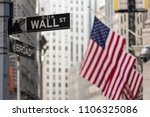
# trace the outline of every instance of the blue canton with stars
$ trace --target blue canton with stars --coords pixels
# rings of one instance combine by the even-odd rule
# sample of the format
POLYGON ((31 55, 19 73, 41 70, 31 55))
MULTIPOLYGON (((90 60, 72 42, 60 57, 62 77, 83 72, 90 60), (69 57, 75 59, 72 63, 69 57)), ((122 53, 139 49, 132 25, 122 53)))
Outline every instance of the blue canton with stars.
POLYGON ((91 34, 90 39, 93 39, 97 44, 103 48, 105 47, 105 45, 110 29, 111 28, 109 28, 105 25, 98 19, 95 17, 94 22, 93 28, 91 34))

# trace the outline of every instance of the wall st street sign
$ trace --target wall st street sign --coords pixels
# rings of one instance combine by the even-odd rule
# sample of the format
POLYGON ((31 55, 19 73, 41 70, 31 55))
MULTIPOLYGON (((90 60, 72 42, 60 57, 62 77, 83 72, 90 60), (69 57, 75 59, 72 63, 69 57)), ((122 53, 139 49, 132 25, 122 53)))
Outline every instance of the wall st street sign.
POLYGON ((68 13, 64 13, 66 14, 61 14, 47 15, 31 17, 23 18, 14 19, 10 19, 9 24, 9 34, 15 34, 25 32, 36 32, 43 31, 56 30, 69 29, 70 27, 70 14, 68 13))
POLYGON ((30 59, 34 60, 35 56, 34 52, 35 54, 35 50, 34 47, 33 47, 18 40, 16 40, 12 38, 10 38, 9 47, 9 51, 13 53, 17 53, 16 54, 27 58, 30 59))
POLYGON ((64 14, 60 14, 52 15, 39 16, 35 17, 27 17, 27 32, 42 31, 53 30, 68 29, 70 28, 70 14, 68 13, 64 14))

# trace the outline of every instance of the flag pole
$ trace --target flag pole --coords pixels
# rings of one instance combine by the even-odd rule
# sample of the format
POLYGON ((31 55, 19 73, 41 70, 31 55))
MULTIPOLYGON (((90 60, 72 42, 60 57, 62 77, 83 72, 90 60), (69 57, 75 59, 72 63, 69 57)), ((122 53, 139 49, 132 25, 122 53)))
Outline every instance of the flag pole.
MULTIPOLYGON (((89 6, 88 7, 89 9, 96 14, 97 14, 110 21, 109 22, 111 25, 113 23, 112 19, 109 18, 105 16, 101 13, 96 11, 92 8, 89 6)), ((123 29, 124 29, 129 32, 136 36, 138 38, 144 38, 138 35, 132 31, 128 29, 123 27, 123 29)), ((131 50, 133 49, 129 47, 130 51, 131 50)))

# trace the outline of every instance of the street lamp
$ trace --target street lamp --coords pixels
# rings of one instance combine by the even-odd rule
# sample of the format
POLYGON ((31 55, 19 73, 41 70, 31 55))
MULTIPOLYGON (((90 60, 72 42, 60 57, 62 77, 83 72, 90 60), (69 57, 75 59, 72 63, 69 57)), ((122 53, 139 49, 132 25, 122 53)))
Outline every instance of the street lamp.
POLYGON ((150 45, 147 45, 143 47, 141 51, 140 57, 144 63, 148 63, 150 60, 150 45))

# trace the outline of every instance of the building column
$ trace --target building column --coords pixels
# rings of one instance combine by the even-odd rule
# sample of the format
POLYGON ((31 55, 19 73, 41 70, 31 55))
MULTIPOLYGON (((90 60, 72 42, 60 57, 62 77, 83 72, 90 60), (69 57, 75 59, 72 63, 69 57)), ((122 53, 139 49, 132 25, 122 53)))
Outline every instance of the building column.
MULTIPOLYGON (((150 99, 150 72, 149 74, 150 67, 150 63, 144 63, 143 66, 143 73, 144 77, 143 82, 143 99, 146 100, 150 99)), ((148 17, 148 19, 145 23, 145 28, 143 30, 143 47, 146 45, 150 45, 150 20, 148 17)))
POLYGON ((9 71, 9 44, 8 27, 8 20, 10 16, 10 0, 0 0, 0 100, 5 100, 9 98, 8 81, 9 75, 8 77, 9 71))

